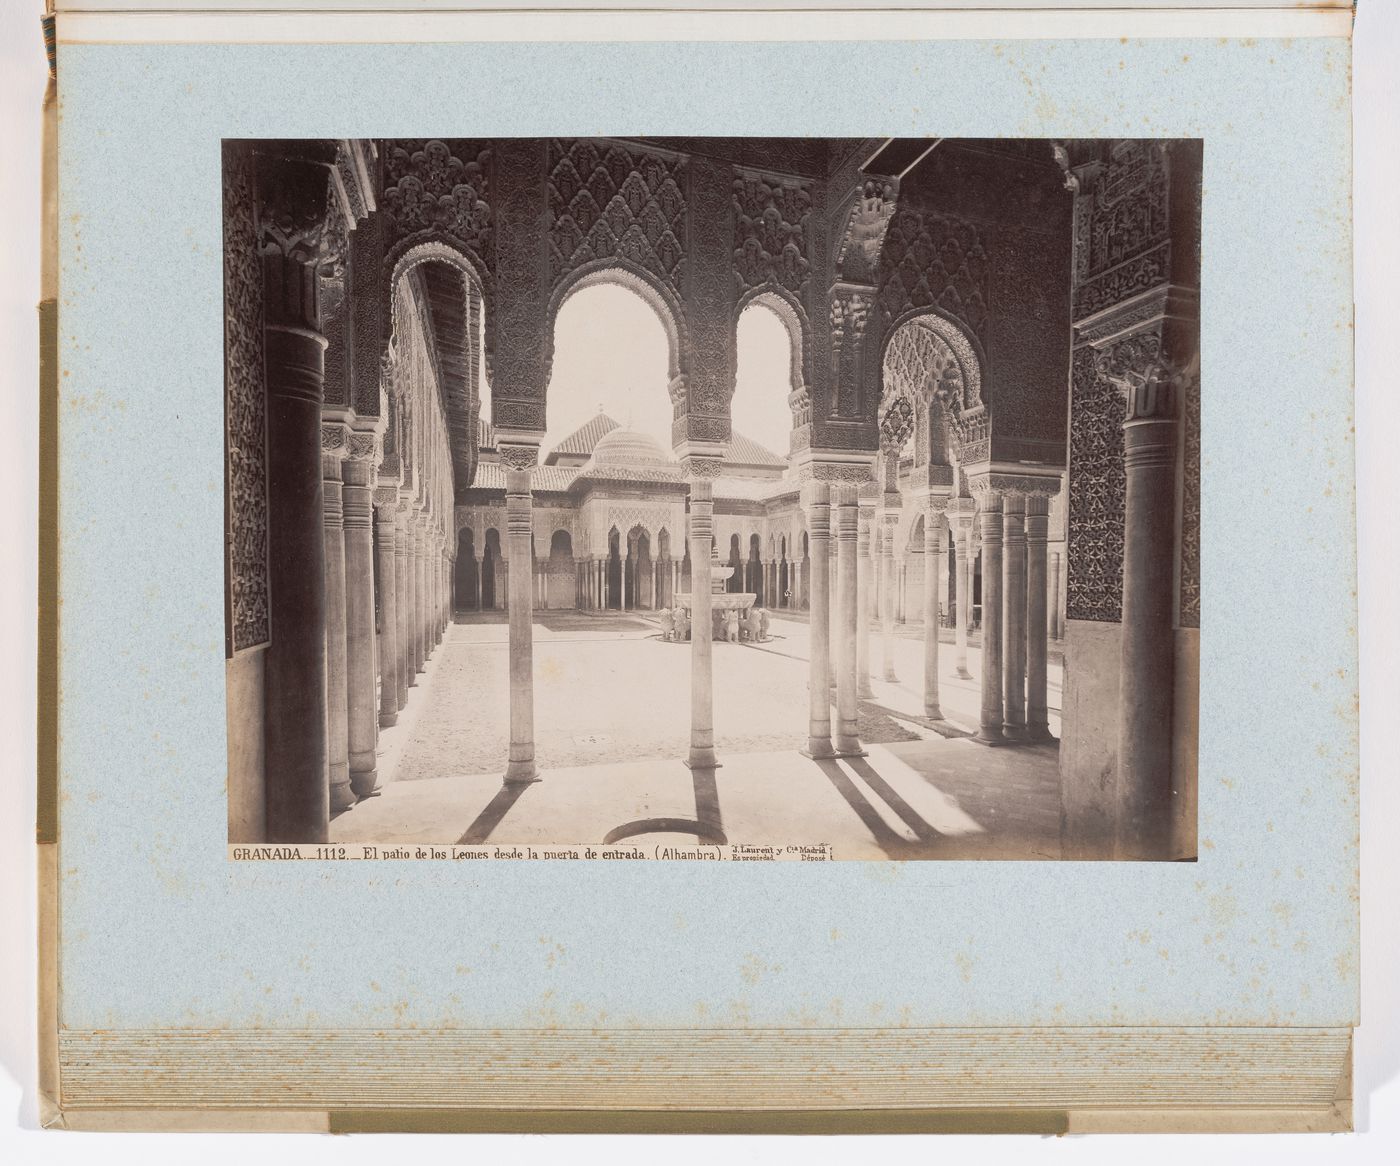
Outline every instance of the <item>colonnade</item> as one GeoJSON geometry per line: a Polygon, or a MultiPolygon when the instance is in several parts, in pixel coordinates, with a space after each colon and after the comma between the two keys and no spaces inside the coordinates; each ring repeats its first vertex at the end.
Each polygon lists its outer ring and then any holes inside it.
{"type": "Polygon", "coordinates": [[[451,554],[445,529],[429,505],[399,485],[376,486],[379,435],[354,429],[353,418],[339,410],[325,410],[321,432],[322,506],[326,609],[324,639],[326,702],[326,765],[331,813],[347,809],[377,787],[376,753],[380,728],[394,725],[411,689],[450,621],[451,554]]]}
{"type": "MultiPolygon", "coordinates": [[[[1047,552],[1049,497],[1059,485],[1034,483],[1024,488],[1001,488],[984,480],[972,484],[978,503],[983,569],[981,711],[977,739],[987,744],[1049,741],[1047,686],[1048,621],[1047,552]]],[[[959,629],[959,668],[965,670],[965,634],[959,629]]],[[[959,529],[965,511],[958,508],[959,529]]]]}

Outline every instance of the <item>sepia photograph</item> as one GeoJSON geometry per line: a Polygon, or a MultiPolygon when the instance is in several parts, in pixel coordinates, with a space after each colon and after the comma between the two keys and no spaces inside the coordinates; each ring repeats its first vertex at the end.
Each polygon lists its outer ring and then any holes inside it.
{"type": "Polygon", "coordinates": [[[234,860],[327,859],[794,861],[941,859],[1193,861],[1196,857],[1200,630],[1200,274],[1202,139],[638,138],[226,140],[222,141],[228,854],[234,860]]]}

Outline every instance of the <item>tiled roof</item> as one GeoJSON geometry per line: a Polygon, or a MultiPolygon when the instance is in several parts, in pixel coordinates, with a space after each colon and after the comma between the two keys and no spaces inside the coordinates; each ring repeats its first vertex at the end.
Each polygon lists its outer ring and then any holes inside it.
{"type": "MultiPolygon", "coordinates": [[[[578,471],[573,467],[538,466],[531,472],[531,487],[532,491],[555,492],[566,492],[578,471]]],[[[505,491],[506,486],[505,468],[500,462],[480,462],[470,489],[505,491]]]]}
{"type": "Polygon", "coordinates": [[[721,476],[713,481],[713,495],[717,499],[758,502],[797,492],[801,486],[796,480],[785,478],[733,478],[721,476]]]}
{"type": "Polygon", "coordinates": [[[592,453],[594,447],[603,436],[619,427],[619,423],[607,415],[600,412],[582,426],[566,437],[546,456],[546,461],[551,461],[559,455],[573,454],[586,456],[592,453]]]}
{"type": "Polygon", "coordinates": [[[732,429],[730,442],[725,455],[726,460],[740,464],[782,467],[787,466],[786,458],[777,454],[737,431],[732,429]]]}

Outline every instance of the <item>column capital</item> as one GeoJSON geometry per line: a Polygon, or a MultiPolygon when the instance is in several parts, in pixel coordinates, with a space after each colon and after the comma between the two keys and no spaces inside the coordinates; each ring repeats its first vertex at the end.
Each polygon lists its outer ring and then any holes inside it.
{"type": "Polygon", "coordinates": [[[831,491],[829,483],[823,480],[806,480],[800,488],[800,494],[801,504],[804,509],[821,508],[824,512],[831,502],[831,491]]]}
{"type": "Polygon", "coordinates": [[[527,474],[535,468],[538,460],[539,442],[523,440],[513,436],[509,438],[497,434],[497,448],[500,461],[508,471],[521,471],[527,474]]]}
{"type": "Polygon", "coordinates": [[[339,461],[345,458],[349,452],[351,430],[346,421],[337,416],[327,415],[321,426],[321,448],[323,464],[329,459],[339,461]]]}
{"type": "Polygon", "coordinates": [[[1165,352],[1160,333],[1153,329],[1136,332],[1096,349],[1095,365],[1098,375],[1111,384],[1126,399],[1125,425],[1138,421],[1171,421],[1176,419],[1179,405],[1188,381],[1199,373],[1199,353],[1193,353],[1188,361],[1174,363],[1165,352]]]}

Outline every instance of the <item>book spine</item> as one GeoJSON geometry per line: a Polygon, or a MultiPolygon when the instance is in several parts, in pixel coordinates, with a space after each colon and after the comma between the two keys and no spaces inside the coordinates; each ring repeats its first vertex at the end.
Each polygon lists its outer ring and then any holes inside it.
{"type": "Polygon", "coordinates": [[[59,731],[58,482],[58,118],[54,0],[47,0],[42,26],[49,71],[42,106],[42,170],[39,326],[39,438],[37,696],[37,798],[36,821],[39,947],[38,990],[38,1092],[41,1123],[46,1126],[62,1125],[58,1063],[58,784],[59,731]]]}

